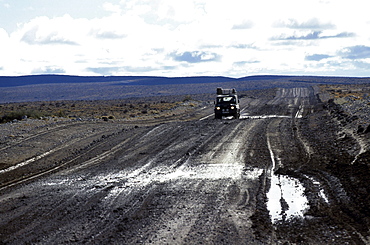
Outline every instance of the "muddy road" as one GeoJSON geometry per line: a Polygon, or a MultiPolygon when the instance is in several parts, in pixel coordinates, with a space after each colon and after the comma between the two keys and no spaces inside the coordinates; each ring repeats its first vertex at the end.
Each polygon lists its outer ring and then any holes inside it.
{"type": "Polygon", "coordinates": [[[279,89],[274,99],[262,98],[243,98],[241,118],[237,120],[228,119],[218,120],[213,118],[212,107],[202,109],[197,114],[167,122],[74,122],[36,129],[20,139],[0,146],[0,244],[61,244],[65,243],[90,244],[329,244],[369,244],[369,188],[366,183],[369,179],[368,165],[361,161],[367,149],[363,139],[347,134],[344,138],[339,124],[312,88],[279,89]]]}

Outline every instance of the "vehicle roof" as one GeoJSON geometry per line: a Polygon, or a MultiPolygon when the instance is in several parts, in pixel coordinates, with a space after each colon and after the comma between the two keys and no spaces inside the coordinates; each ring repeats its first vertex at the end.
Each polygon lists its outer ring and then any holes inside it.
{"type": "Polygon", "coordinates": [[[217,95],[217,97],[237,97],[237,95],[233,94],[229,94],[225,95],[217,95]]]}

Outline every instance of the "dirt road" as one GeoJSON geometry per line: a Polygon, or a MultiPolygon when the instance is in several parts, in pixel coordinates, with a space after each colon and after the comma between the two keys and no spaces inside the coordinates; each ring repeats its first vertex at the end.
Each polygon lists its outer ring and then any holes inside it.
{"type": "Polygon", "coordinates": [[[245,98],[241,101],[243,106],[240,120],[216,120],[211,116],[212,108],[206,108],[184,121],[139,123],[111,122],[74,122],[37,129],[17,141],[0,147],[1,160],[0,181],[0,241],[5,244],[60,244],[64,243],[111,244],[279,244],[369,244],[368,187],[364,183],[369,176],[368,165],[351,164],[363,151],[359,139],[350,135],[338,140],[340,128],[311,88],[279,89],[274,99],[260,98],[245,98]]]}

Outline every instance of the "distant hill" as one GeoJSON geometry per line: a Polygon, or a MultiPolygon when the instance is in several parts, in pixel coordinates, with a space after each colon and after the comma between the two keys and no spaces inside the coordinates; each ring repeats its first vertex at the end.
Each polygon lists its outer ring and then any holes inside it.
{"type": "Polygon", "coordinates": [[[122,85],[152,85],[175,84],[209,83],[235,81],[235,79],[226,77],[213,77],[209,76],[187,77],[170,77],[138,76],[79,76],[57,75],[31,75],[27,76],[0,76],[0,87],[9,87],[30,85],[53,84],[60,84],[83,83],[108,83],[115,82],[122,85]]]}
{"type": "Polygon", "coordinates": [[[0,103],[35,101],[74,100],[101,100],[137,97],[175,95],[215,93],[216,87],[235,88],[240,91],[281,87],[290,87],[311,86],[317,84],[339,84],[362,83],[370,83],[370,78],[332,77],[306,76],[286,76],[272,75],[250,76],[239,78],[233,78],[217,76],[175,77],[137,76],[80,76],[58,75],[31,75],[27,76],[0,76],[0,103]]]}

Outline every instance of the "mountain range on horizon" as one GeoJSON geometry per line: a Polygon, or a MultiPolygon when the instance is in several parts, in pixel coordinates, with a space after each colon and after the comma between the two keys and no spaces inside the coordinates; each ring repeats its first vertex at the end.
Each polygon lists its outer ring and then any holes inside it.
{"type": "Polygon", "coordinates": [[[370,83],[370,78],[354,77],[336,77],[314,76],[269,75],[257,75],[238,78],[234,78],[219,76],[201,76],[179,77],[141,76],[83,76],[61,75],[46,75],[4,76],[0,76],[0,103],[53,100],[103,100],[136,97],[159,96],[189,94],[214,93],[216,87],[235,88],[240,91],[281,87],[295,87],[310,86],[320,84],[339,84],[370,83]]]}
{"type": "Polygon", "coordinates": [[[243,81],[252,80],[268,80],[286,78],[292,78],[298,76],[280,75],[258,75],[235,78],[220,76],[200,76],[178,77],[149,76],[88,76],[66,75],[57,75],[43,74],[41,75],[6,76],[0,76],[0,87],[8,87],[41,84],[70,83],[89,83],[112,82],[119,82],[126,85],[149,85],[172,84],[180,84],[203,83],[225,82],[243,80],[243,81]]]}
{"type": "Polygon", "coordinates": [[[222,76],[200,76],[178,77],[150,76],[82,76],[72,75],[42,74],[40,75],[5,76],[0,76],[0,87],[6,87],[21,86],[39,84],[66,83],[85,83],[108,82],[120,82],[126,85],[149,85],[172,84],[204,83],[224,82],[235,81],[251,81],[266,80],[289,79],[293,79],[295,78],[300,79],[304,78],[312,80],[312,78],[321,81],[327,79],[338,79],[347,81],[348,79],[358,81],[370,78],[354,77],[318,76],[307,76],[285,75],[258,75],[246,76],[238,78],[234,78],[222,76]]]}

